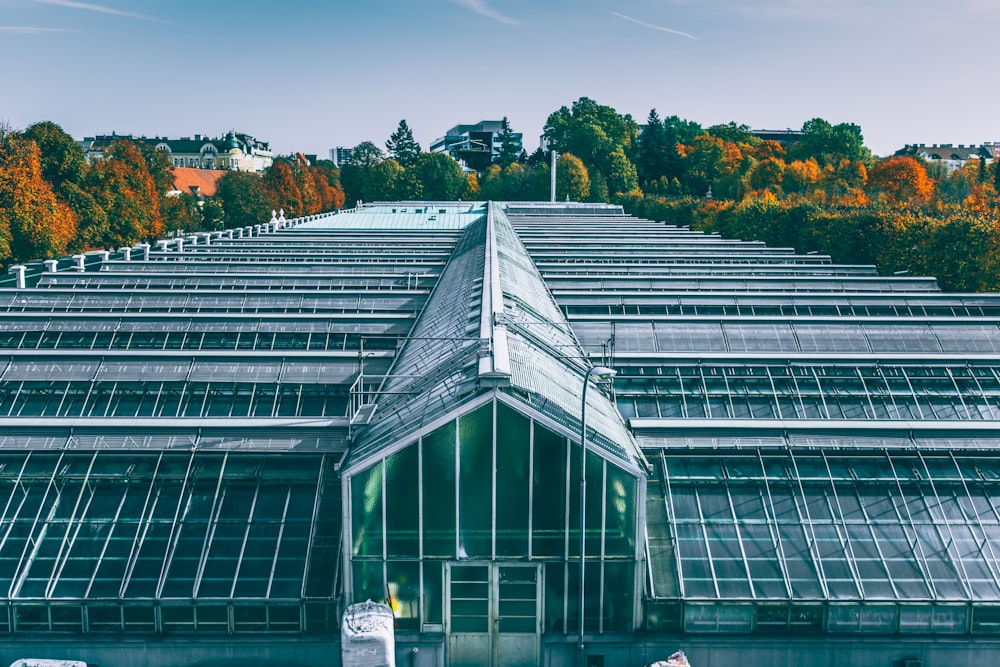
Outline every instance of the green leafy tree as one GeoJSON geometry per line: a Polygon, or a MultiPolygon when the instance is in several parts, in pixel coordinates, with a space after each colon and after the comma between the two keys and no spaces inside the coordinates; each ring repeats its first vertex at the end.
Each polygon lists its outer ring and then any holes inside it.
{"type": "Polygon", "coordinates": [[[405,168],[415,165],[421,153],[421,147],[415,140],[411,130],[408,126],[405,119],[401,120],[397,129],[390,137],[386,144],[387,151],[399,164],[405,168]]]}
{"type": "Polygon", "coordinates": [[[613,200],[609,189],[608,180],[601,172],[596,170],[590,173],[590,192],[586,200],[590,202],[608,202],[613,200]]]}
{"type": "Polygon", "coordinates": [[[385,153],[376,145],[370,141],[365,141],[360,143],[352,149],[350,164],[365,169],[369,169],[385,159],[385,153]]]}
{"type": "Polygon", "coordinates": [[[746,144],[753,145],[760,142],[751,132],[751,128],[744,124],[738,124],[731,121],[730,123],[714,125],[706,129],[706,133],[712,136],[734,144],[746,144]]]}
{"type": "Polygon", "coordinates": [[[579,202],[586,201],[590,194],[591,182],[588,170],[582,161],[572,154],[566,153],[561,155],[557,163],[557,172],[556,195],[559,201],[567,200],[579,202]]]}
{"type": "Polygon", "coordinates": [[[165,197],[161,202],[161,209],[164,220],[164,231],[169,232],[182,230],[194,232],[203,230],[204,216],[197,200],[192,194],[182,193],[165,197]]]}
{"type": "Polygon", "coordinates": [[[270,218],[271,204],[267,190],[261,176],[253,172],[228,171],[217,180],[215,200],[219,202],[223,211],[225,226],[232,228],[260,224],[270,218]]]}
{"type": "Polygon", "coordinates": [[[395,159],[390,158],[379,162],[370,169],[364,182],[363,201],[390,201],[408,197],[406,190],[407,186],[405,181],[406,171],[395,159]]]}
{"type": "Polygon", "coordinates": [[[802,136],[788,150],[790,159],[805,160],[813,157],[820,165],[837,164],[842,158],[854,161],[867,159],[870,153],[864,148],[861,127],[851,123],[844,123],[833,125],[821,118],[815,118],[803,123],[802,136]]]}
{"type": "Polygon", "coordinates": [[[143,143],[139,147],[147,165],[148,170],[154,181],[156,189],[159,194],[164,195],[173,189],[174,175],[173,171],[174,167],[169,156],[165,151],[156,149],[155,147],[147,143],[143,143]]]}
{"type": "Polygon", "coordinates": [[[88,169],[82,147],[58,125],[50,120],[31,124],[23,133],[24,138],[33,141],[39,147],[42,176],[58,195],[68,182],[79,186],[85,182],[88,169]]]}
{"type": "Polygon", "coordinates": [[[345,206],[354,207],[359,199],[365,199],[366,182],[372,168],[386,158],[383,151],[371,141],[366,141],[360,143],[352,149],[351,159],[349,163],[342,166],[339,175],[345,196],[345,206]]]}
{"type": "Polygon", "coordinates": [[[465,174],[458,162],[446,153],[421,153],[416,163],[412,168],[412,174],[423,187],[417,198],[442,201],[459,200],[467,185],[465,174]]]}
{"type": "Polygon", "coordinates": [[[225,212],[221,201],[216,197],[212,197],[205,200],[201,208],[202,218],[202,229],[205,231],[213,231],[222,230],[226,227],[225,222],[225,212]]]}
{"type": "Polygon", "coordinates": [[[611,107],[597,104],[594,100],[584,97],[573,103],[572,108],[563,107],[549,116],[544,128],[544,136],[549,140],[551,148],[562,153],[570,153],[606,174],[610,168],[610,157],[615,150],[621,150],[628,156],[636,149],[640,128],[630,115],[621,115],[611,107]]]}
{"type": "Polygon", "coordinates": [[[505,200],[503,170],[499,164],[493,164],[485,170],[480,186],[480,195],[484,200],[493,201],[505,200]]]}
{"type": "Polygon", "coordinates": [[[609,162],[609,171],[606,178],[607,184],[607,189],[611,195],[616,195],[634,191],[639,189],[637,169],[621,149],[612,152],[609,162]]]}

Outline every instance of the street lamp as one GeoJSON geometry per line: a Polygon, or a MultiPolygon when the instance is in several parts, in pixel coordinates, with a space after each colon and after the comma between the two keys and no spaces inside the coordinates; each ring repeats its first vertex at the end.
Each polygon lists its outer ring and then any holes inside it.
{"type": "Polygon", "coordinates": [[[580,506],[579,510],[580,522],[579,549],[580,557],[579,580],[579,607],[578,660],[581,667],[585,667],[584,645],[585,562],[586,476],[586,432],[587,392],[592,375],[599,382],[609,382],[616,374],[615,370],[601,366],[595,366],[590,368],[584,378],[582,396],[580,443],[579,498],[580,506]]]}

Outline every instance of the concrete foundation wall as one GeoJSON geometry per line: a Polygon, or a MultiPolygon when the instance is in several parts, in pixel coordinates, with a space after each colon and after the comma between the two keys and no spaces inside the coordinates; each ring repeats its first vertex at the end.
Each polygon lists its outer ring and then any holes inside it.
{"type": "Polygon", "coordinates": [[[228,637],[217,640],[196,637],[158,638],[106,638],[96,639],[92,636],[57,638],[50,637],[27,637],[9,638],[0,642],[0,667],[5,667],[18,658],[41,658],[82,660],[105,667],[305,667],[335,666],[340,664],[339,637],[293,638],[228,637]]]}
{"type": "MultiPolygon", "coordinates": [[[[809,638],[660,635],[608,637],[585,646],[591,667],[640,667],[669,656],[675,650],[683,650],[694,667],[898,667],[902,659],[919,659],[923,667],[987,667],[1000,664],[1000,640],[963,637],[935,639],[896,637],[830,639],[823,637],[809,638]]],[[[45,658],[82,660],[105,667],[337,667],[341,663],[338,637],[234,637],[215,639],[197,638],[96,638],[82,637],[19,637],[0,641],[0,667],[4,667],[19,658],[45,658]]],[[[447,667],[443,635],[399,634],[396,643],[396,667],[447,667]]],[[[543,667],[576,667],[576,643],[574,637],[553,637],[542,640],[543,667]]]]}

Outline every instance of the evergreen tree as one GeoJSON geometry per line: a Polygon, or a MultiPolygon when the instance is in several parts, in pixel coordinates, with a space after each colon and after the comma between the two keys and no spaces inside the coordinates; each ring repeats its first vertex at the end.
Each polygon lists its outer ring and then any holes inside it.
{"type": "Polygon", "coordinates": [[[668,152],[675,148],[667,145],[665,130],[655,108],[649,112],[646,126],[643,130],[639,140],[639,154],[637,162],[637,168],[643,182],[653,182],[667,175],[669,168],[667,162],[669,158],[668,152]]]}
{"type": "Polygon", "coordinates": [[[500,153],[497,162],[502,168],[520,160],[522,152],[518,147],[514,139],[512,129],[506,116],[501,121],[501,137],[500,153]]]}
{"type": "Polygon", "coordinates": [[[994,160],[993,165],[993,177],[994,187],[997,193],[1000,194],[1000,158],[994,160]]]}
{"type": "Polygon", "coordinates": [[[411,131],[407,124],[405,119],[401,120],[397,129],[390,137],[386,144],[387,151],[403,168],[412,166],[416,163],[421,151],[421,147],[414,139],[411,131]]]}

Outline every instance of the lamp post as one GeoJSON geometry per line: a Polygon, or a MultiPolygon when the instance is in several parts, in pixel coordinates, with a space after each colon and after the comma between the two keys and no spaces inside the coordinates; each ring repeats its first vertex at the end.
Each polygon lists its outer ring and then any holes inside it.
{"type": "Polygon", "coordinates": [[[585,595],[585,542],[586,498],[586,434],[587,392],[592,375],[598,382],[607,382],[617,374],[615,370],[601,366],[594,366],[589,369],[584,378],[582,396],[580,443],[579,498],[580,506],[579,510],[580,524],[579,547],[580,558],[579,581],[579,608],[578,653],[578,662],[581,667],[585,667],[584,644],[584,627],[585,615],[584,611],[585,595]]]}

